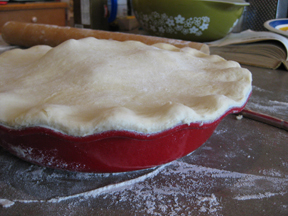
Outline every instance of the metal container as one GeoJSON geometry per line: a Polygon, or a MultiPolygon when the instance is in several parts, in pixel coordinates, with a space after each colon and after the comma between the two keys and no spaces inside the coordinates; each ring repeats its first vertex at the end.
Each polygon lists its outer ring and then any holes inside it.
{"type": "MultiPolygon", "coordinates": [[[[257,31],[267,31],[267,29],[265,29],[263,25],[267,20],[281,18],[287,18],[288,2],[288,0],[247,0],[245,1],[250,3],[250,6],[246,7],[241,20],[238,27],[238,31],[242,31],[248,29],[254,30],[257,31]]],[[[237,28],[234,30],[237,31],[237,28]]]]}

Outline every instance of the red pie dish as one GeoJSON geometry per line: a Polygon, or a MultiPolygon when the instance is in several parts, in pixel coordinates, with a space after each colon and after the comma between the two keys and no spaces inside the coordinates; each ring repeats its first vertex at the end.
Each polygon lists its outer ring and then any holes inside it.
{"type": "Polygon", "coordinates": [[[167,163],[182,157],[192,152],[205,143],[207,139],[211,136],[222,119],[228,114],[240,112],[245,106],[238,108],[232,108],[214,122],[201,124],[199,123],[180,125],[162,132],[148,135],[126,131],[109,131],[83,137],[77,137],[66,135],[48,128],[38,127],[26,128],[18,130],[6,127],[0,124],[0,145],[9,152],[26,161],[43,166],[65,170],[84,172],[97,172],[101,173],[112,172],[121,172],[139,170],[153,167],[167,163]]]}
{"type": "Polygon", "coordinates": [[[189,154],[203,144],[211,135],[221,120],[229,113],[241,111],[246,103],[252,90],[252,75],[250,71],[240,66],[237,62],[227,61],[219,56],[209,55],[189,47],[178,48],[169,44],[158,43],[150,46],[137,41],[119,41],[85,38],[78,40],[68,40],[54,48],[41,45],[25,49],[14,49],[0,55],[0,145],[16,156],[32,163],[59,169],[84,172],[123,172],[149,168],[164,164],[189,154]]]}

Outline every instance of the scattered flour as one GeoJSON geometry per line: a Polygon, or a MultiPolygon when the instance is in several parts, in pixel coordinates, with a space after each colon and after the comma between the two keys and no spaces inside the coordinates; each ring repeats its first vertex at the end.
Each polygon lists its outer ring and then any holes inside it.
{"type": "Polygon", "coordinates": [[[270,93],[274,93],[273,92],[266,89],[261,88],[257,86],[253,85],[252,87],[254,92],[255,91],[270,93]]]}
{"type": "Polygon", "coordinates": [[[253,98],[251,98],[251,99],[247,105],[250,107],[261,109],[265,110],[276,111],[280,109],[287,109],[288,105],[288,103],[283,101],[267,100],[269,101],[261,101],[257,100],[257,98],[253,100],[253,98]]]}
{"type": "Polygon", "coordinates": [[[273,193],[267,192],[263,194],[256,194],[250,195],[238,196],[234,197],[234,199],[239,200],[247,200],[256,199],[271,198],[269,197],[280,195],[282,196],[286,193],[273,193]]]}
{"type": "Polygon", "coordinates": [[[210,190],[222,184],[231,189],[232,193],[234,194],[233,199],[238,201],[249,200],[269,199],[274,196],[283,196],[287,193],[288,183],[288,179],[278,177],[277,175],[272,176],[270,171],[270,176],[262,176],[242,173],[190,164],[180,160],[159,167],[146,174],[136,178],[94,189],[84,192],[62,197],[56,197],[45,200],[23,200],[19,199],[11,200],[4,198],[0,199],[0,205],[6,208],[10,207],[18,203],[28,203],[59,204],[66,201],[91,202],[96,199],[100,199],[106,201],[111,206],[124,203],[136,212],[152,215],[184,215],[188,212],[200,212],[206,215],[221,215],[224,203],[223,198],[218,194],[210,190]],[[265,182],[264,186],[258,185],[258,182],[265,182]],[[187,206],[187,199],[189,204],[187,206]]]}
{"type": "Polygon", "coordinates": [[[7,199],[0,199],[0,205],[2,205],[2,207],[6,208],[10,207],[16,203],[7,199]]]}
{"type": "MultiPolygon", "coordinates": [[[[206,212],[210,213],[215,212],[217,211],[219,207],[218,207],[220,204],[217,200],[216,196],[213,194],[212,193],[211,197],[199,197],[197,203],[198,206],[201,206],[200,210],[198,211],[202,212],[206,212]]],[[[221,206],[220,207],[221,209],[221,206]]]]}
{"type": "Polygon", "coordinates": [[[227,133],[228,130],[226,129],[217,129],[216,127],[216,131],[215,129],[214,134],[219,135],[221,135],[227,133]]]}
{"type": "Polygon", "coordinates": [[[247,109],[249,109],[260,112],[280,118],[282,118],[285,120],[287,119],[288,101],[288,99],[287,94],[282,94],[282,96],[276,100],[274,99],[275,97],[273,92],[256,86],[253,86],[253,92],[246,106],[247,109]],[[263,92],[267,96],[263,97],[263,92]]]}

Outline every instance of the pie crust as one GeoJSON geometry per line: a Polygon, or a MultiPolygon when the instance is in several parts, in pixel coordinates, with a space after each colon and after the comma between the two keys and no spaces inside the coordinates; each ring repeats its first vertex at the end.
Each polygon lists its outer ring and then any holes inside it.
{"type": "Polygon", "coordinates": [[[151,46],[137,41],[127,41],[123,42],[91,38],[76,40],[70,39],[54,48],[44,45],[40,45],[27,49],[16,49],[8,51],[0,55],[0,123],[5,126],[18,129],[37,126],[46,127],[73,136],[85,136],[113,130],[128,131],[147,134],[158,133],[182,124],[200,123],[208,123],[217,120],[231,108],[244,106],[252,90],[252,76],[248,69],[241,68],[239,64],[233,61],[227,61],[217,55],[208,55],[195,49],[187,47],[181,49],[168,44],[156,44],[151,46]]]}

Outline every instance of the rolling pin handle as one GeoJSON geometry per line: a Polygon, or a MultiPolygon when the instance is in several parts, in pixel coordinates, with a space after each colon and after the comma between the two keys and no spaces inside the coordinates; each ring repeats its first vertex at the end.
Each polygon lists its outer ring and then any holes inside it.
{"type": "Polygon", "coordinates": [[[33,16],[31,20],[33,23],[36,23],[38,19],[36,18],[38,17],[33,16]]]}

